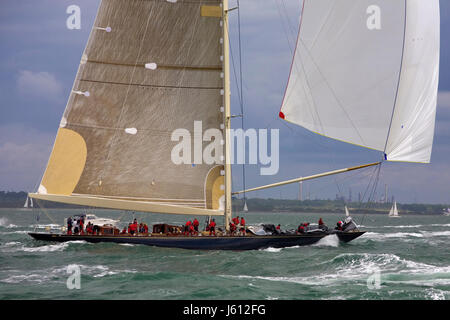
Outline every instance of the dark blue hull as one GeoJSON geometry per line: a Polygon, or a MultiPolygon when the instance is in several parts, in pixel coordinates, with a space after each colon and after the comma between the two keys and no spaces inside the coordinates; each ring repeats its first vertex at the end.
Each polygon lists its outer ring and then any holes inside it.
{"type": "Polygon", "coordinates": [[[152,246],[174,248],[205,250],[251,250],[269,248],[279,248],[308,245],[314,244],[327,235],[325,234],[291,235],[282,235],[260,236],[253,235],[245,236],[195,236],[191,237],[187,236],[111,236],[85,235],[72,235],[45,233],[29,233],[30,236],[37,240],[46,241],[64,242],[71,241],[78,241],[82,240],[92,243],[106,242],[115,243],[140,244],[152,246]]]}
{"type": "Polygon", "coordinates": [[[365,231],[357,231],[353,232],[337,232],[336,234],[340,241],[347,243],[359,237],[365,233],[365,231]]]}

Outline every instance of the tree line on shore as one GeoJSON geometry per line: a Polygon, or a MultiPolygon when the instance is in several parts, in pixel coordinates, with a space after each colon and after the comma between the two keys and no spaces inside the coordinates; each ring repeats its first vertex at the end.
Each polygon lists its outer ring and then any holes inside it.
{"type": "MultiPolygon", "coordinates": [[[[250,198],[246,200],[249,212],[300,212],[343,213],[345,204],[353,214],[358,214],[375,213],[386,214],[391,209],[392,203],[360,202],[354,202],[348,203],[342,200],[304,200],[272,199],[250,198]]],[[[419,204],[415,203],[407,204],[403,204],[397,203],[398,209],[401,214],[442,214],[443,210],[447,209],[450,205],[438,204],[419,204]]],[[[23,208],[27,196],[27,192],[16,192],[0,191],[0,208],[23,208]]],[[[70,205],[45,201],[41,201],[38,205],[47,208],[81,208],[78,206],[70,205]]],[[[243,212],[244,200],[239,198],[233,198],[233,208],[234,212],[243,212]]]]}

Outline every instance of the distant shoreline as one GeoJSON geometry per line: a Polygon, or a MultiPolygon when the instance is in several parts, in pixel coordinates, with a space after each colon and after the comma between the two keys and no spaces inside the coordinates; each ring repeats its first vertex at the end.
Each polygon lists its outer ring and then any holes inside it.
{"type": "MultiPolygon", "coordinates": [[[[345,214],[344,207],[347,206],[351,215],[368,214],[388,214],[393,203],[357,202],[346,202],[342,200],[306,200],[268,199],[250,198],[246,200],[249,211],[244,214],[250,214],[253,212],[261,213],[266,212],[281,213],[285,212],[294,213],[328,213],[345,214]]],[[[444,209],[449,208],[450,205],[440,204],[405,204],[397,203],[398,208],[400,215],[442,215],[444,209]]],[[[24,206],[27,196],[27,192],[10,192],[0,191],[0,209],[25,209],[24,206]]],[[[85,207],[57,203],[45,201],[35,201],[37,205],[36,211],[40,207],[47,209],[84,209],[85,207]]],[[[244,200],[233,198],[233,210],[236,214],[243,213],[244,200]]]]}

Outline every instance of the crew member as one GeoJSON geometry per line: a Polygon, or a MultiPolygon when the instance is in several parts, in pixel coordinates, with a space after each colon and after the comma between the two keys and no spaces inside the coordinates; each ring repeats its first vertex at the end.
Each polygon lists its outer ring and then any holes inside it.
{"type": "Polygon", "coordinates": [[[237,228],[234,222],[230,222],[230,229],[231,235],[235,235],[234,234],[237,228]]]}
{"type": "Polygon", "coordinates": [[[216,225],[215,220],[216,219],[212,219],[212,220],[209,225],[209,229],[210,233],[209,235],[215,234],[214,235],[214,236],[216,235],[215,230],[216,225]]]}
{"type": "Polygon", "coordinates": [[[246,223],[244,217],[242,217],[240,221],[240,225],[241,225],[240,231],[242,232],[245,237],[246,234],[246,229],[245,225],[246,223]]]}
{"type": "Polygon", "coordinates": [[[138,226],[137,221],[135,218],[131,226],[132,235],[137,234],[138,230],[138,226]]]}
{"type": "Polygon", "coordinates": [[[67,221],[67,234],[70,235],[72,234],[72,226],[73,222],[71,217],[69,217],[67,221]]]}
{"type": "Polygon", "coordinates": [[[193,225],[195,232],[198,232],[199,222],[196,218],[195,218],[193,222],[193,225]]]}
{"type": "Polygon", "coordinates": [[[192,223],[190,220],[186,222],[185,227],[184,233],[185,235],[189,233],[190,231],[190,227],[192,224],[192,223]]]}
{"type": "Polygon", "coordinates": [[[84,220],[82,219],[79,220],[80,228],[80,234],[83,235],[84,235],[84,220]]]}
{"type": "Polygon", "coordinates": [[[190,225],[189,226],[189,235],[191,235],[195,234],[195,230],[193,224],[192,224],[190,225]]]}

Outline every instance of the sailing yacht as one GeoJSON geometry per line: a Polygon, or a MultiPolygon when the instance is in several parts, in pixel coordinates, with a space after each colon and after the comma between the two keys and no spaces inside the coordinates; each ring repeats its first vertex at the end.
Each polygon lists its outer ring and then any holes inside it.
{"type": "Polygon", "coordinates": [[[24,204],[23,209],[29,209],[34,207],[33,203],[33,199],[27,196],[26,200],[24,204]]]}
{"type": "Polygon", "coordinates": [[[450,208],[446,208],[448,209],[444,209],[444,211],[443,215],[446,216],[450,216],[450,208]]]}
{"type": "Polygon", "coordinates": [[[387,216],[392,217],[396,217],[394,218],[400,217],[398,213],[397,204],[395,201],[391,209],[390,210],[389,215],[387,216]]]}
{"type": "MultiPolygon", "coordinates": [[[[102,0],[67,103],[47,166],[37,192],[28,195],[35,199],[109,209],[223,218],[222,231],[216,236],[202,236],[190,237],[170,234],[142,236],[84,236],[83,240],[94,242],[107,241],[193,249],[251,249],[305,245],[318,241],[328,234],[321,232],[235,236],[229,233],[232,216],[232,197],[243,193],[305,181],[379,165],[383,161],[429,162],[433,138],[439,70],[440,25],[438,0],[348,0],[337,6],[335,0],[304,1],[298,39],[286,91],[279,114],[280,118],[327,137],[379,151],[382,161],[346,168],[239,191],[232,190],[231,157],[231,135],[229,17],[234,8],[229,9],[228,0],[170,0],[136,1],[102,0]],[[205,153],[214,161],[201,161],[205,153]],[[193,159],[185,150],[194,151],[193,159]]],[[[29,233],[38,240],[65,241],[80,239],[77,235],[29,233]]],[[[357,229],[337,234],[344,241],[350,241],[365,233],[357,229]]]]}

